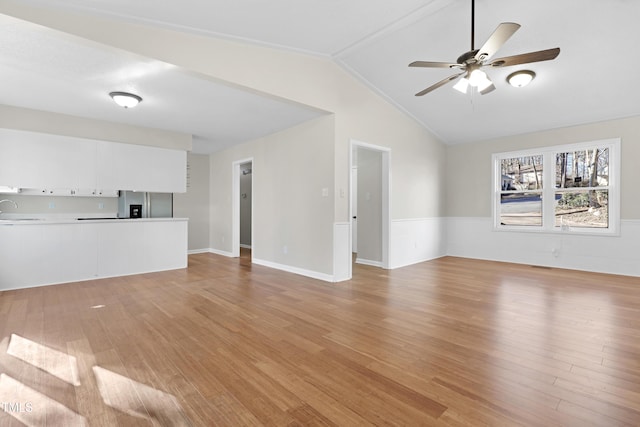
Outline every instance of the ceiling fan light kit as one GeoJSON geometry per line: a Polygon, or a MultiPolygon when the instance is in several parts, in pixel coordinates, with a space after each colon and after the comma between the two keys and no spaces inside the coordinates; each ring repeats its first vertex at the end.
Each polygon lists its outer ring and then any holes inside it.
{"type": "MultiPolygon", "coordinates": [[[[452,81],[459,80],[453,87],[463,93],[467,93],[468,87],[476,88],[480,94],[486,94],[494,90],[495,86],[485,72],[480,69],[486,67],[504,67],[556,59],[560,52],[560,48],[556,48],[516,55],[490,60],[493,56],[520,27],[518,23],[505,22],[500,24],[480,49],[475,49],[474,45],[475,11],[475,0],[472,0],[471,21],[471,50],[459,56],[456,63],[435,62],[427,61],[415,61],[409,64],[409,67],[438,68],[447,68],[459,70],[460,72],[446,78],[415,94],[417,96],[422,96],[452,81]]],[[[531,82],[535,76],[535,72],[528,70],[521,70],[508,75],[507,80],[512,86],[521,87],[531,82]]]]}
{"type": "Polygon", "coordinates": [[[464,94],[466,94],[467,91],[469,86],[469,80],[465,77],[462,78],[452,87],[456,90],[464,94]]]}
{"type": "Polygon", "coordinates": [[[116,92],[110,92],[109,95],[118,105],[124,108],[132,108],[142,102],[142,98],[139,96],[131,93],[115,91],[116,92]]]}
{"type": "Polygon", "coordinates": [[[506,79],[509,84],[514,87],[523,87],[527,85],[534,79],[536,75],[534,71],[528,70],[520,70],[510,74],[506,79]]]}

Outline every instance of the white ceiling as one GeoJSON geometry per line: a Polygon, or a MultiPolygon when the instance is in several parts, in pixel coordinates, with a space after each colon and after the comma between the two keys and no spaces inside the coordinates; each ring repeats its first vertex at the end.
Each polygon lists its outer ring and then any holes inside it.
{"type": "MultiPolygon", "coordinates": [[[[636,22],[640,14],[640,0],[476,0],[476,48],[480,46],[500,22],[517,22],[523,26],[497,53],[498,57],[557,47],[562,49],[557,60],[487,71],[498,89],[484,96],[459,94],[448,85],[419,98],[412,95],[453,73],[446,69],[410,68],[406,65],[415,60],[454,62],[459,55],[470,50],[470,0],[269,0],[183,0],[177,3],[165,0],[23,0],[35,6],[65,9],[218,37],[226,37],[330,57],[437,134],[447,144],[461,143],[640,114],[637,87],[629,83],[640,66],[640,56],[636,54],[639,31],[636,22]],[[536,80],[521,90],[508,86],[505,75],[523,67],[537,72],[536,80]]],[[[3,83],[0,103],[41,109],[193,133],[196,151],[209,152],[279,130],[323,113],[308,108],[223,85],[158,62],[101,46],[3,16],[0,25],[0,78],[3,83]],[[112,90],[130,90],[141,94],[147,107],[127,111],[114,108],[105,94],[112,90]]]]}
{"type": "Polygon", "coordinates": [[[0,78],[1,86],[0,104],[29,108],[181,132],[193,135],[193,151],[197,153],[209,153],[285,129],[324,113],[310,108],[230,86],[189,73],[165,63],[109,48],[4,15],[0,15],[0,78]],[[139,107],[124,109],[116,105],[107,94],[113,91],[125,91],[140,95],[144,99],[139,107]]]}

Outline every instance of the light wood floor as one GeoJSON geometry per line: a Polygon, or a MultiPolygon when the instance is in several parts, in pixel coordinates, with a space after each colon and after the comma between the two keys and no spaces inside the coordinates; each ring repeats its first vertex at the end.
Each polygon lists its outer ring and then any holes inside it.
{"type": "Polygon", "coordinates": [[[0,293],[0,404],[0,425],[100,426],[175,425],[212,426],[272,425],[277,426],[324,425],[483,426],[640,426],[640,279],[521,266],[449,257],[392,271],[355,265],[353,281],[330,284],[250,264],[247,257],[230,259],[211,254],[190,255],[189,269],[0,293]]]}

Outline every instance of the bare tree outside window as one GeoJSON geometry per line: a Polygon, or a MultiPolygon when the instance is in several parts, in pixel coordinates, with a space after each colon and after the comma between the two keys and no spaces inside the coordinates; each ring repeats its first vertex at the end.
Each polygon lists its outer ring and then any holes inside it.
{"type": "Polygon", "coordinates": [[[542,225],[542,208],[543,170],[543,155],[535,155],[501,159],[502,184],[500,206],[500,223],[505,225],[538,226],[542,225]]]}
{"type": "Polygon", "coordinates": [[[555,225],[560,226],[604,228],[608,227],[608,205],[609,199],[608,195],[609,173],[609,150],[606,146],[602,148],[597,147],[579,151],[556,153],[556,192],[555,225]]]}
{"type": "Polygon", "coordinates": [[[495,228],[505,230],[522,230],[550,232],[573,232],[591,234],[618,234],[620,227],[620,139],[611,139],[557,146],[549,146],[521,151],[499,153],[492,155],[493,165],[494,188],[493,199],[495,228]]]}

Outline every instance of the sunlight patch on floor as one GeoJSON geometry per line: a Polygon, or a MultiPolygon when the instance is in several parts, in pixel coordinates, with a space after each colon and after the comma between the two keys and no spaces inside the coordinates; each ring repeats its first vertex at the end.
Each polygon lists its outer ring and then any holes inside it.
{"type": "Polygon", "coordinates": [[[105,404],[113,408],[135,417],[145,419],[156,425],[179,426],[190,426],[191,424],[184,415],[180,404],[174,396],[138,382],[116,373],[94,365],[93,370],[101,394],[105,404]]]}
{"type": "Polygon", "coordinates": [[[54,426],[61,426],[70,427],[87,425],[85,418],[60,403],[37,391],[32,389],[3,373],[0,376],[0,402],[3,402],[3,410],[10,415],[22,423],[30,427],[43,426],[47,425],[54,426]]]}
{"type": "MultiPolygon", "coordinates": [[[[93,366],[92,370],[103,402],[110,407],[129,415],[148,421],[153,425],[164,426],[191,426],[177,399],[172,395],[143,384],[124,376],[98,366],[93,366]]],[[[0,373],[0,409],[29,427],[44,426],[87,426],[86,418],[45,394],[46,390],[37,391],[8,375],[6,370],[0,373]]],[[[77,361],[75,357],[30,340],[16,334],[11,334],[10,339],[4,337],[0,343],[0,350],[6,348],[6,354],[13,357],[16,363],[22,363],[19,370],[38,369],[75,387],[81,387],[77,361]]],[[[92,382],[84,378],[85,387],[91,386],[92,382]]]]}
{"type": "Polygon", "coordinates": [[[8,354],[42,370],[71,385],[76,386],[80,386],[77,363],[76,358],[65,353],[55,350],[43,345],[39,344],[15,334],[11,334],[11,339],[7,351],[8,354]]]}

